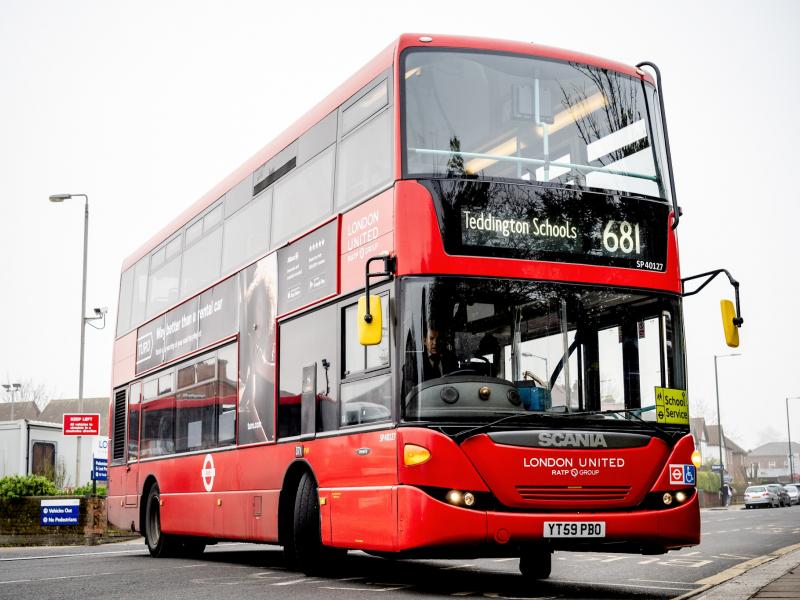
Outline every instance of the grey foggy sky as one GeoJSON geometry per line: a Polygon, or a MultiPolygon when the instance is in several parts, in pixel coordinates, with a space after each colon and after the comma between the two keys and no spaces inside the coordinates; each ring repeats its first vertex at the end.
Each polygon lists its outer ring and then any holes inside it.
{"type": "MultiPolygon", "coordinates": [[[[54,397],[77,397],[83,200],[50,205],[48,195],[61,192],[88,193],[90,201],[88,308],[108,305],[113,325],[121,260],[264,145],[403,32],[446,33],[529,41],[581,51],[631,64],[650,59],[661,67],[678,196],[685,213],[678,228],[683,276],[725,266],[742,282],[742,357],[719,360],[723,426],[732,438],[748,449],[769,438],[786,440],[785,397],[800,395],[800,371],[796,349],[800,254],[796,231],[800,204],[793,178],[798,169],[799,127],[796,114],[800,92],[800,3],[791,1],[727,2],[422,2],[273,3],[235,0],[216,2],[164,0],[158,2],[1,0],[0,5],[0,280],[0,380],[43,383],[54,397]]],[[[718,301],[733,294],[720,280],[684,303],[692,414],[703,412],[715,423],[713,355],[729,352],[722,338],[718,301]]],[[[109,395],[113,328],[87,329],[85,396],[109,395]]],[[[792,437],[800,442],[800,399],[792,406],[792,437]]]]}

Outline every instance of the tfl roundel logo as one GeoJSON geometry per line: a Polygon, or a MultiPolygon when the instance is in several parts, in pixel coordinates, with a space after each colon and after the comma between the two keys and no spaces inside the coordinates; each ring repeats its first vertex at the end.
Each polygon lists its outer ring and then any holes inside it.
{"type": "Polygon", "coordinates": [[[216,474],[216,470],[214,465],[213,456],[210,454],[206,454],[201,472],[204,487],[207,492],[212,492],[214,481],[216,474]]]}
{"type": "Polygon", "coordinates": [[[696,471],[694,465],[680,464],[669,464],[669,481],[670,485],[696,485],[696,471]]]}

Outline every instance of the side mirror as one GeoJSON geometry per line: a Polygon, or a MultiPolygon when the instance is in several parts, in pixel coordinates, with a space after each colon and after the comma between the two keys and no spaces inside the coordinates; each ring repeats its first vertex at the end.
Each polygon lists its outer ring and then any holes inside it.
{"type": "Polygon", "coordinates": [[[359,341],[361,345],[367,346],[380,344],[382,340],[382,309],[380,296],[376,295],[360,296],[358,303],[357,317],[358,321],[358,331],[359,341]]]}
{"type": "Polygon", "coordinates": [[[729,300],[721,300],[720,304],[723,327],[726,343],[730,347],[735,348],[739,346],[739,335],[738,328],[735,323],[736,317],[736,311],[733,302],[729,300]]]}

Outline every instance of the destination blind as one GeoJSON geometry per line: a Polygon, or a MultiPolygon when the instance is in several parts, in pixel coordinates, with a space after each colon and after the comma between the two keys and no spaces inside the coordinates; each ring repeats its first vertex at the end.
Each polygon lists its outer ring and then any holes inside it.
{"type": "Polygon", "coordinates": [[[666,248],[669,207],[665,202],[647,198],[613,195],[582,190],[464,180],[439,180],[426,183],[434,198],[439,212],[446,251],[450,254],[543,260],[613,266],[660,272],[666,271],[666,248]]]}

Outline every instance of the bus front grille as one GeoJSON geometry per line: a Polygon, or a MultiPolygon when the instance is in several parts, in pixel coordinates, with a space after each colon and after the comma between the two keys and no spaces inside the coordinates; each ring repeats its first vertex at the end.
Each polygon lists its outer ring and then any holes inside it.
{"type": "Polygon", "coordinates": [[[543,501],[576,502],[597,501],[616,502],[625,500],[630,490],[630,486],[527,486],[517,485],[516,489],[522,500],[539,502],[543,501]]]}

